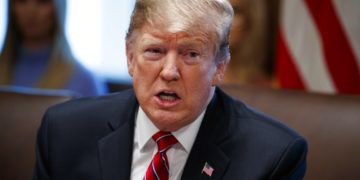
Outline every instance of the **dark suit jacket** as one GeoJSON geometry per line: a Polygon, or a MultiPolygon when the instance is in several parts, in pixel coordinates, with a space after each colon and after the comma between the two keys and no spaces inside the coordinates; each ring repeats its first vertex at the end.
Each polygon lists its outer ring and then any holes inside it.
{"type": "MultiPolygon", "coordinates": [[[[132,89],[104,97],[91,98],[75,100],[50,108],[45,115],[38,134],[36,164],[34,174],[34,179],[73,180],[125,180],[130,179],[134,131],[134,124],[135,114],[138,108],[138,104],[132,89]]],[[[305,173],[307,145],[304,139],[287,127],[251,109],[242,103],[233,99],[221,91],[217,89],[214,97],[208,106],[205,116],[185,166],[182,179],[192,180],[201,179],[210,179],[202,170],[206,162],[214,169],[211,179],[221,179],[227,180],[242,179],[246,180],[265,179],[302,179],[305,173]]]]}

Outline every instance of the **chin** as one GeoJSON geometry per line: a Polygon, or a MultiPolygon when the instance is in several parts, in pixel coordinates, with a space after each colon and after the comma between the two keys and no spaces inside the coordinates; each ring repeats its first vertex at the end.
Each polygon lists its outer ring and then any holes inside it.
{"type": "Polygon", "coordinates": [[[187,124],[185,118],[173,112],[158,112],[154,113],[154,116],[150,117],[151,121],[161,130],[166,131],[175,131],[179,129],[187,124]]]}

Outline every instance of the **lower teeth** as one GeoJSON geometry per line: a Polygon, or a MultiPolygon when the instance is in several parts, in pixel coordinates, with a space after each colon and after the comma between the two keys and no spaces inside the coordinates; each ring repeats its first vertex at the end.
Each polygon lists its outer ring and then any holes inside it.
{"type": "Polygon", "coordinates": [[[160,99],[167,101],[172,101],[176,100],[176,97],[172,96],[164,95],[160,95],[160,99]]]}

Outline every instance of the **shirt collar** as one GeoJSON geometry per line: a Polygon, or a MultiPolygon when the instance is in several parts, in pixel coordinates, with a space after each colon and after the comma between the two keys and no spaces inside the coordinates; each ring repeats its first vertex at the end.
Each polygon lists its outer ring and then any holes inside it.
{"type": "MultiPolygon", "coordinates": [[[[157,132],[160,130],[152,123],[152,122],[147,116],[144,112],[140,106],[136,117],[136,125],[135,136],[139,149],[142,150],[146,144],[150,141],[151,137],[157,132]]],[[[189,124],[172,133],[176,138],[179,142],[181,146],[185,149],[187,153],[189,153],[195,140],[197,134],[204,116],[206,109],[196,118],[196,120],[189,124]]]]}

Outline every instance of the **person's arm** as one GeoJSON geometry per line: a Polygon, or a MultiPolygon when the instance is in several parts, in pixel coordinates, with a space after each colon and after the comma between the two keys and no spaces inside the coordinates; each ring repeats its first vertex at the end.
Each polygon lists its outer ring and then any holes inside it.
{"type": "Polygon", "coordinates": [[[280,159],[270,177],[270,179],[275,179],[279,180],[283,179],[290,180],[299,180],[303,179],[305,174],[306,168],[307,143],[304,139],[300,138],[295,140],[286,148],[286,149],[280,159]]]}
{"type": "Polygon", "coordinates": [[[36,149],[36,161],[34,169],[33,180],[48,180],[50,179],[49,172],[49,164],[48,166],[49,161],[48,140],[48,123],[47,119],[48,115],[46,113],[43,119],[42,123],[38,132],[37,138],[36,149]]]}

